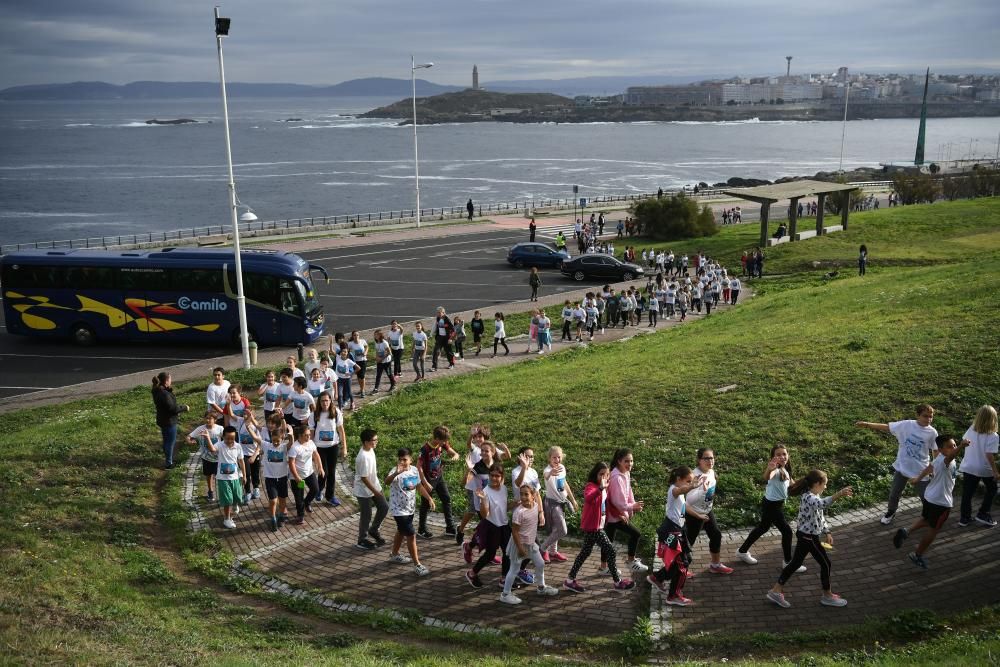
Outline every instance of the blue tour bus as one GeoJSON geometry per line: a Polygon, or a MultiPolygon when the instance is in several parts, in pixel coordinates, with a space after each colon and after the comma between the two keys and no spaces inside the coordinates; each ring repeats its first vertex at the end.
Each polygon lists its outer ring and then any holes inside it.
{"type": "MultiPolygon", "coordinates": [[[[99,341],[150,341],[232,343],[239,345],[239,325],[233,252],[214,249],[167,248],[148,251],[58,250],[30,250],[0,256],[0,275],[7,332],[11,334],[71,338],[83,346],[99,341]]],[[[250,337],[262,346],[308,344],[324,334],[324,314],[313,285],[311,271],[327,272],[294,254],[264,250],[251,250],[240,253],[250,337]]]]}

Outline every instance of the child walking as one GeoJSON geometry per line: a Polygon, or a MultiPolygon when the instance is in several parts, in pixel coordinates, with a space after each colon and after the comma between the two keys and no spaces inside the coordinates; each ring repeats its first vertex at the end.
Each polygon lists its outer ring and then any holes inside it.
{"type": "Polygon", "coordinates": [[[377,472],[377,463],[374,451],[378,443],[378,435],[374,429],[366,428],[361,432],[360,437],[362,446],[355,460],[354,494],[357,499],[360,509],[357,548],[364,550],[371,550],[386,543],[381,535],[379,529],[389,510],[377,472]],[[372,505],[377,509],[373,522],[372,518],[372,505]]]}
{"type": "Polygon", "coordinates": [[[412,337],[414,347],[412,355],[412,364],[415,375],[414,383],[419,382],[425,379],[425,362],[428,339],[428,335],[423,331],[422,323],[417,322],[412,337]]]}
{"type": "Polygon", "coordinates": [[[373,332],[374,345],[376,360],[376,375],[375,384],[372,393],[378,393],[380,388],[381,379],[384,373],[390,382],[389,392],[392,393],[396,386],[395,375],[392,368],[393,360],[391,345],[384,337],[383,333],[379,328],[373,332]]]}
{"type": "MultiPolygon", "coordinates": [[[[632,490],[631,473],[634,463],[633,451],[627,447],[616,450],[612,459],[610,479],[608,490],[607,519],[605,531],[612,544],[616,535],[619,531],[628,536],[627,557],[624,564],[634,573],[643,574],[649,570],[636,555],[641,534],[637,528],[631,524],[631,519],[635,513],[643,510],[645,504],[641,501],[636,501],[632,490]]],[[[607,570],[603,560],[600,573],[604,574],[607,570]]]]}
{"type": "Polygon", "coordinates": [[[463,318],[459,316],[456,316],[453,321],[455,336],[455,350],[459,359],[464,360],[464,344],[467,337],[465,327],[465,322],[463,318]]]}
{"type": "Polygon", "coordinates": [[[293,439],[293,432],[280,415],[274,415],[269,421],[263,435],[261,446],[262,452],[264,484],[269,506],[269,524],[272,532],[276,532],[287,518],[288,476],[288,451],[293,439]]]}
{"type": "MultiPolygon", "coordinates": [[[[511,519],[511,538],[506,546],[508,563],[529,559],[534,563],[536,571],[535,579],[538,595],[553,596],[558,593],[558,589],[545,585],[544,564],[536,539],[538,526],[544,525],[544,513],[536,498],[537,494],[529,484],[522,484],[518,493],[520,502],[513,512],[511,519]]],[[[517,568],[510,566],[506,575],[500,601],[512,605],[520,604],[522,600],[512,592],[515,581],[521,574],[517,568]]]]}
{"type": "MultiPolygon", "coordinates": [[[[737,551],[738,558],[745,563],[751,565],[757,564],[758,560],[749,552],[750,547],[773,526],[779,529],[781,536],[784,566],[792,560],[792,531],[784,515],[784,506],[788,496],[788,490],[793,481],[791,464],[786,446],[777,445],[771,448],[769,461],[762,476],[766,484],[764,495],[761,504],[761,517],[758,524],[747,537],[737,551]]],[[[796,572],[806,572],[806,567],[802,566],[796,572]]]]}
{"type": "Polygon", "coordinates": [[[697,451],[698,464],[693,473],[695,486],[686,496],[687,505],[686,518],[686,530],[689,543],[693,545],[703,528],[708,536],[711,560],[709,571],[716,574],[731,574],[733,570],[721,562],[721,547],[722,535],[717,526],[713,510],[717,481],[714,469],[715,459],[714,450],[702,448],[697,451]]]}
{"type": "Polygon", "coordinates": [[[538,355],[544,354],[546,347],[551,353],[552,347],[551,321],[547,316],[544,310],[540,310],[538,324],[538,355]]]}
{"type": "Polygon", "coordinates": [[[495,315],[495,328],[493,348],[493,354],[491,358],[496,356],[498,347],[498,345],[502,345],[505,351],[505,356],[509,355],[510,350],[506,343],[506,336],[504,320],[504,316],[502,312],[497,312],[495,315]]]}
{"type": "Polygon", "coordinates": [[[991,517],[991,508],[997,492],[997,481],[1000,477],[996,459],[1000,442],[998,438],[998,419],[996,410],[991,405],[983,405],[977,412],[974,422],[962,437],[969,442],[959,470],[963,475],[963,484],[959,525],[964,527],[972,521],[972,501],[980,481],[985,486],[984,498],[975,517],[976,523],[991,528],[996,526],[997,522],[991,517]]]}
{"type": "Polygon", "coordinates": [[[607,463],[599,462],[591,469],[584,492],[584,506],[581,519],[581,529],[584,534],[583,544],[567,578],[563,583],[563,587],[575,593],[581,593],[585,591],[584,587],[577,582],[576,576],[591,553],[595,544],[600,545],[602,560],[606,561],[616,590],[628,590],[635,587],[634,580],[622,578],[616,564],[616,551],[604,531],[607,490],[610,480],[610,471],[607,463]]]}
{"type": "MultiPolygon", "coordinates": [[[[504,547],[510,538],[510,529],[508,525],[507,509],[508,501],[507,488],[504,484],[504,467],[496,462],[490,469],[488,487],[474,491],[480,504],[479,511],[481,520],[477,531],[483,551],[473,567],[465,573],[465,577],[473,588],[482,588],[483,584],[478,573],[495,558],[498,550],[504,547]]],[[[508,552],[505,548],[502,557],[502,576],[509,574],[511,563],[508,552]]]]}
{"type": "Polygon", "coordinates": [[[553,446],[548,451],[548,464],[543,470],[546,494],[543,504],[545,523],[549,529],[549,536],[541,546],[543,560],[547,563],[551,560],[564,563],[567,559],[558,549],[559,540],[569,534],[565,517],[565,509],[568,504],[572,505],[573,511],[579,511],[578,505],[571,488],[567,481],[567,472],[563,462],[564,453],[561,447],[553,446]]]}
{"type": "Polygon", "coordinates": [[[940,454],[919,474],[909,481],[915,484],[928,475],[933,475],[925,491],[921,516],[908,530],[904,528],[897,530],[893,538],[893,545],[899,549],[910,534],[926,528],[928,530],[914,552],[908,554],[910,561],[917,566],[927,570],[928,565],[924,555],[948,517],[953,504],[953,491],[955,483],[956,467],[953,459],[971,442],[964,438],[959,447],[951,436],[939,435],[936,442],[940,454]]]}
{"type": "Polygon", "coordinates": [[[690,549],[684,529],[686,509],[686,495],[694,486],[692,471],[686,466],[680,466],[671,471],[667,496],[665,517],[657,531],[658,543],[657,555],[661,558],[663,565],[659,571],[647,576],[647,580],[662,593],[667,593],[667,605],[686,606],[692,602],[682,594],[683,587],[688,577],[688,567],[691,561],[690,549]],[[669,587],[664,583],[670,581],[669,587]]]}
{"type": "Polygon", "coordinates": [[[482,346],[482,338],[485,331],[485,325],[482,319],[480,311],[476,310],[470,323],[470,328],[473,335],[473,341],[476,346],[476,357],[480,354],[482,346]]]}
{"type": "Polygon", "coordinates": [[[233,529],[237,526],[233,520],[234,508],[238,508],[238,504],[243,497],[241,479],[246,477],[246,473],[242,449],[237,440],[237,430],[231,426],[224,427],[222,442],[217,447],[209,441],[206,446],[216,454],[218,458],[217,484],[219,496],[219,503],[223,519],[223,526],[228,529],[233,529]]]}
{"type": "Polygon", "coordinates": [[[413,561],[414,571],[418,576],[426,576],[430,571],[420,562],[413,522],[416,505],[416,494],[418,491],[433,510],[436,505],[426,489],[424,477],[419,467],[412,465],[412,451],[407,448],[400,448],[397,452],[397,466],[386,476],[386,482],[390,487],[389,507],[397,526],[389,561],[404,564],[413,561]],[[400,555],[399,550],[405,538],[410,558],[400,555]]]}
{"type": "Polygon", "coordinates": [[[847,601],[832,592],[830,579],[832,564],[826,548],[821,545],[820,536],[826,534],[828,544],[832,544],[832,536],[824,515],[824,510],[840,497],[850,497],[852,493],[851,486],[845,487],[831,496],[821,497],[828,484],[828,478],[825,472],[815,469],[789,487],[789,495],[802,495],[797,519],[796,544],[791,562],[786,565],[775,584],[767,594],[766,598],[784,609],[791,606],[783,594],[783,587],[802,564],[807,554],[811,554],[820,566],[820,574],[823,593],[819,603],[826,606],[841,607],[846,606],[847,601]]]}
{"type": "Polygon", "coordinates": [[[210,410],[205,412],[204,424],[197,427],[187,436],[186,441],[190,444],[199,446],[199,453],[202,464],[202,471],[206,481],[207,489],[207,500],[211,502],[214,498],[216,477],[218,466],[218,459],[214,449],[208,447],[209,442],[216,447],[222,438],[223,427],[216,424],[216,413],[210,410]]]}

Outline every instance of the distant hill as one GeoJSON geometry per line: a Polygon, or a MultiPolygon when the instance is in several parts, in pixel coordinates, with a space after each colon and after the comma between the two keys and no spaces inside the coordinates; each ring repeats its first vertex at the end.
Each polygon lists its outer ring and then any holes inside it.
{"type": "Polygon", "coordinates": [[[483,85],[488,90],[503,92],[547,92],[572,97],[578,95],[589,95],[600,96],[622,94],[629,86],[674,85],[687,84],[710,78],[705,76],[654,76],[641,75],[637,76],[597,76],[561,79],[523,80],[483,80],[483,85]]]}
{"type": "MultiPolygon", "coordinates": [[[[464,90],[460,92],[449,93],[417,99],[418,124],[430,124],[448,122],[473,122],[493,118],[509,119],[518,115],[531,115],[535,117],[562,114],[573,107],[572,99],[548,93],[507,93],[479,90],[464,90]]],[[[408,98],[360,115],[367,118],[392,118],[409,119],[412,114],[412,101],[408,98]]]]}
{"type": "MultiPolygon", "coordinates": [[[[168,82],[140,81],[122,85],[116,85],[103,82],[82,82],[18,86],[0,90],[0,100],[88,100],[192,98],[215,97],[220,94],[219,82],[168,82]]],[[[227,83],[227,94],[236,97],[267,97],[402,96],[411,94],[411,81],[404,79],[366,78],[352,80],[329,86],[313,86],[298,84],[272,83],[227,83]]],[[[425,96],[461,90],[459,86],[445,86],[418,79],[416,83],[417,94],[425,96]]]]}

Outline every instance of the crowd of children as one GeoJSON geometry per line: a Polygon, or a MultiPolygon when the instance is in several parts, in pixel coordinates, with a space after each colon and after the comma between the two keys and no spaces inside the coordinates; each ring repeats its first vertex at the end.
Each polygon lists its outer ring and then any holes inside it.
{"type": "MultiPolygon", "coordinates": [[[[461,545],[469,585],[484,588],[482,573],[490,565],[500,565],[501,602],[520,605],[514,586],[534,586],[541,597],[559,593],[545,581],[545,565],[568,560],[559,547],[568,533],[567,516],[578,512],[582,543],[562,588],[577,594],[586,590],[577,577],[596,546],[602,554],[597,573],[610,576],[615,590],[630,590],[637,585],[630,575],[644,575],[650,570],[637,553],[642,534],[632,521],[647,505],[633,493],[631,475],[636,455],[630,448],[617,449],[608,462],[594,463],[582,486],[580,504],[570,483],[563,448],[551,446],[539,474],[532,446],[519,448],[508,482],[506,462],[515,458],[507,444],[492,441],[490,428],[476,423],[466,439],[464,456],[452,446],[450,429],[439,425],[416,455],[406,447],[397,450],[395,467],[383,478],[379,476],[375,454],[379,435],[371,428],[362,430],[354,468],[353,492],[360,510],[356,548],[369,551],[387,544],[379,529],[390,512],[396,527],[388,560],[412,565],[418,577],[430,573],[419,557],[417,538],[432,539],[426,518],[439,500],[445,522],[444,535],[461,545]],[[446,463],[463,461],[467,511],[456,527],[444,473],[446,463]],[[620,562],[615,536],[627,539],[626,558],[620,562]],[[465,534],[475,519],[479,519],[468,541],[465,534]],[[405,540],[408,556],[399,553],[405,540]]],[[[259,425],[250,399],[216,367],[207,390],[204,422],[189,433],[187,443],[197,447],[208,501],[218,501],[225,529],[235,529],[240,507],[259,497],[262,482],[267,496],[269,529],[277,532],[288,519],[287,500],[290,488],[295,503],[295,524],[304,524],[316,501],[339,505],[334,477],[337,463],[349,455],[341,408],[325,361],[310,352],[305,371],[297,370],[294,357],[280,373],[280,384],[269,371],[256,393],[263,398],[263,426],[259,425]]],[[[949,516],[957,471],[964,473],[960,525],[997,526],[990,513],[1000,477],[996,409],[983,405],[960,441],[933,429],[934,407],[919,405],[914,419],[888,423],[856,422],[858,427],[889,433],[899,442],[884,526],[892,523],[904,486],[914,484],[923,504],[921,515],[910,527],[896,530],[891,540],[898,549],[914,533],[924,532],[920,543],[908,557],[916,567],[928,568],[927,551],[949,516]],[[981,482],[987,491],[978,512],[972,516],[972,497],[981,482]],[[964,451],[960,468],[954,461],[964,451]]],[[[783,609],[792,606],[783,589],[792,576],[806,571],[805,558],[810,555],[819,568],[822,606],[843,607],[848,601],[833,592],[831,550],[834,541],[824,511],[839,498],[852,496],[851,486],[825,496],[828,474],[815,468],[796,480],[787,446],[772,446],[761,479],[764,486],[759,522],[735,553],[747,565],[759,564],[749,548],[773,526],[781,532],[782,566],[766,598],[783,609]],[[801,495],[794,536],[783,511],[787,499],[801,495]]],[[[684,595],[694,544],[703,531],[709,542],[708,574],[729,575],[734,570],[722,561],[722,536],[713,514],[718,480],[716,450],[702,447],[695,454],[695,467],[679,466],[669,471],[663,520],[656,532],[656,554],[663,565],[645,578],[672,605],[685,606],[693,602],[684,595]]],[[[156,376],[153,388],[158,410],[166,404],[157,392],[170,391],[169,377],[156,376]]],[[[392,343],[379,355],[379,364],[392,365],[392,343]]],[[[351,338],[355,350],[366,347],[355,331],[351,338]]],[[[174,417],[187,406],[172,407],[174,417]]]]}

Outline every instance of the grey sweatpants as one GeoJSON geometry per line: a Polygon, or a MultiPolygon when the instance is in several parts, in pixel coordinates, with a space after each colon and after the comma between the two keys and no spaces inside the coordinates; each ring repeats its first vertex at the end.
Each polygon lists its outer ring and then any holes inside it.
{"type": "MultiPolygon", "coordinates": [[[[889,496],[886,516],[893,516],[897,510],[900,499],[905,488],[908,482],[909,478],[898,471],[894,471],[893,481],[889,496]]],[[[921,500],[924,498],[925,491],[930,480],[924,479],[915,485],[918,495],[921,500]]]]}

